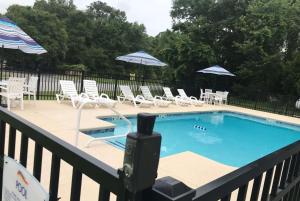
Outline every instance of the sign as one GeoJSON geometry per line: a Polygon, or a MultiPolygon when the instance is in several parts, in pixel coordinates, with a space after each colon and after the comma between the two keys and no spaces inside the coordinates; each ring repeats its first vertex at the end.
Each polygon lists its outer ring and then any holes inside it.
{"type": "Polygon", "coordinates": [[[49,195],[43,188],[37,179],[30,174],[23,166],[11,158],[4,156],[3,173],[3,182],[2,197],[2,201],[49,201],[49,195]]]}

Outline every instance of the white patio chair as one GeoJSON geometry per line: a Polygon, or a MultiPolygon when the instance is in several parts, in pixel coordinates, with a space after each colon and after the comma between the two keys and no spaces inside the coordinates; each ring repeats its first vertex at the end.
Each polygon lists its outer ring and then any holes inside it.
{"type": "Polygon", "coordinates": [[[7,86],[7,87],[0,86],[0,88],[4,91],[0,92],[0,94],[1,96],[6,98],[7,100],[7,107],[9,111],[11,106],[11,101],[18,100],[20,101],[20,107],[22,111],[24,108],[23,99],[24,85],[26,78],[21,78],[11,77],[8,79],[7,86]]]}
{"type": "Polygon", "coordinates": [[[59,82],[61,87],[60,94],[56,94],[57,102],[60,103],[61,103],[62,100],[66,99],[70,99],[72,104],[72,106],[76,108],[78,106],[75,104],[79,103],[88,102],[92,102],[96,103],[96,101],[91,100],[88,96],[88,95],[83,93],[79,94],[77,92],[74,82],[69,80],[60,80],[59,82]]]}
{"type": "Polygon", "coordinates": [[[200,96],[199,100],[204,101],[206,102],[207,96],[205,92],[204,92],[202,88],[200,90],[200,96]]]}
{"type": "Polygon", "coordinates": [[[31,97],[32,95],[35,102],[36,100],[37,87],[38,81],[38,77],[35,77],[34,76],[30,77],[30,78],[27,85],[25,85],[24,95],[28,95],[28,100],[31,100],[31,97]]]}
{"type": "Polygon", "coordinates": [[[214,94],[214,99],[213,100],[214,104],[219,104],[220,106],[223,102],[224,92],[222,91],[216,91],[215,96],[214,94]]]}
{"type": "Polygon", "coordinates": [[[214,95],[212,89],[205,89],[205,102],[209,104],[212,104],[214,100],[214,95]]]}
{"type": "Polygon", "coordinates": [[[196,97],[192,96],[188,97],[184,90],[182,89],[177,89],[178,92],[181,98],[190,102],[190,104],[194,105],[195,106],[201,106],[206,102],[197,99],[196,97]]]}
{"type": "Polygon", "coordinates": [[[175,98],[172,93],[170,88],[168,87],[163,87],[164,95],[165,100],[171,101],[175,103],[177,105],[183,106],[187,106],[190,105],[190,101],[187,101],[183,99],[179,96],[175,96],[175,98]]]}
{"type": "Polygon", "coordinates": [[[205,93],[212,93],[212,89],[205,89],[205,93]]]}
{"type": "Polygon", "coordinates": [[[99,96],[97,85],[95,80],[83,80],[84,90],[85,94],[88,95],[89,98],[98,102],[99,102],[100,106],[102,104],[112,106],[110,107],[115,107],[117,101],[110,99],[108,95],[104,93],[101,93],[99,96]]]}
{"type": "Polygon", "coordinates": [[[155,104],[154,103],[154,102],[146,100],[143,96],[139,95],[138,95],[135,97],[131,90],[129,86],[125,85],[119,85],[121,92],[121,96],[117,96],[119,102],[122,103],[126,101],[127,100],[133,103],[136,108],[139,104],[140,107],[149,107],[155,104]]]}
{"type": "Polygon", "coordinates": [[[228,102],[228,98],[229,92],[228,91],[224,91],[223,93],[222,102],[224,102],[224,104],[227,104],[228,102]]]}
{"type": "Polygon", "coordinates": [[[154,98],[148,86],[140,86],[141,91],[143,95],[146,100],[153,101],[155,106],[163,107],[167,107],[173,102],[165,100],[164,100],[162,96],[155,96],[154,98]]]}

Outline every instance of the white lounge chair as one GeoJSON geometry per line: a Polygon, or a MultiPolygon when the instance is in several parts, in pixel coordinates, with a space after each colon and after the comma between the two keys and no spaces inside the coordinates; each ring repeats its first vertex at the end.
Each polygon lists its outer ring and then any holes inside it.
{"type": "Polygon", "coordinates": [[[152,97],[154,96],[152,95],[150,90],[148,86],[140,86],[140,88],[145,99],[151,101],[153,101],[155,106],[166,107],[167,107],[173,102],[165,100],[164,101],[163,97],[159,96],[152,97]]]}
{"type": "Polygon", "coordinates": [[[62,100],[66,99],[70,99],[73,107],[77,107],[76,103],[89,102],[95,102],[96,104],[96,101],[91,100],[88,96],[88,95],[83,93],[79,94],[77,92],[74,82],[69,80],[61,80],[59,81],[61,89],[60,94],[56,94],[57,101],[59,104],[62,100]]]}
{"type": "Polygon", "coordinates": [[[24,95],[28,95],[28,100],[30,100],[32,95],[35,102],[36,98],[37,88],[38,81],[38,77],[33,77],[34,76],[30,77],[30,78],[27,85],[25,85],[24,95]]]}
{"type": "Polygon", "coordinates": [[[23,98],[24,87],[25,81],[27,79],[23,78],[11,77],[8,79],[7,86],[7,87],[0,86],[1,89],[5,91],[0,92],[0,94],[1,96],[6,98],[7,100],[7,107],[10,111],[11,101],[18,100],[20,101],[20,107],[22,111],[24,109],[23,98]]]}
{"type": "Polygon", "coordinates": [[[115,106],[117,102],[117,101],[110,99],[108,95],[104,93],[101,93],[99,96],[97,85],[95,80],[84,80],[83,83],[84,87],[84,91],[86,95],[88,95],[89,98],[96,101],[101,105],[102,104],[108,105],[112,107],[116,107],[115,106]]]}
{"type": "Polygon", "coordinates": [[[206,102],[197,99],[196,97],[192,96],[188,97],[183,89],[177,89],[178,92],[181,98],[190,102],[190,104],[194,105],[195,106],[201,106],[206,102]]]}
{"type": "Polygon", "coordinates": [[[146,100],[143,96],[139,95],[138,95],[135,97],[131,90],[129,86],[123,85],[119,85],[122,95],[117,97],[119,102],[122,103],[127,100],[133,102],[133,103],[135,107],[139,105],[141,107],[149,107],[155,104],[154,103],[154,102],[146,100]]]}
{"type": "Polygon", "coordinates": [[[190,105],[190,101],[187,101],[183,99],[179,96],[175,96],[175,98],[172,93],[170,88],[168,87],[163,87],[164,95],[164,97],[166,100],[174,102],[176,105],[185,106],[186,106],[190,105]]]}

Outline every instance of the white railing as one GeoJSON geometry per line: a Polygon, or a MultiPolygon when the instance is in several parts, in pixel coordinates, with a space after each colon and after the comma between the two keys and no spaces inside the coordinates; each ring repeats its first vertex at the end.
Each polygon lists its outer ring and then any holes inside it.
{"type": "MultiPolygon", "coordinates": [[[[128,125],[128,132],[122,135],[109,136],[105,137],[96,138],[89,140],[87,144],[86,143],[86,147],[90,147],[89,146],[92,142],[105,140],[110,139],[119,138],[127,136],[128,133],[132,132],[132,123],[123,115],[108,104],[101,104],[112,111],[118,116],[125,121],[128,125]]],[[[82,103],[81,104],[78,109],[77,122],[76,127],[76,131],[75,146],[78,146],[78,142],[79,138],[80,129],[81,115],[83,107],[87,104],[100,104],[94,101],[88,102],[90,101],[87,101],[82,103]]]]}

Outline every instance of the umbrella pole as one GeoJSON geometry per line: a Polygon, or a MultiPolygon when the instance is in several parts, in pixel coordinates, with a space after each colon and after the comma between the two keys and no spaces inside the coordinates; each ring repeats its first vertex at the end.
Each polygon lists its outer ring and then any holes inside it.
{"type": "Polygon", "coordinates": [[[146,75],[145,67],[143,67],[143,73],[142,86],[144,85],[145,79],[145,73],[146,75]]]}

